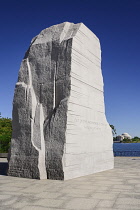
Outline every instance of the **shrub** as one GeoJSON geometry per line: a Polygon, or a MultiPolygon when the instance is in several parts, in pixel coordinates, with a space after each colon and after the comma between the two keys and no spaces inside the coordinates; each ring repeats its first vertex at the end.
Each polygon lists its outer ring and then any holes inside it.
{"type": "Polygon", "coordinates": [[[9,151],[8,150],[10,146],[11,137],[12,133],[12,120],[9,118],[2,118],[0,114],[0,151],[1,153],[5,153],[9,151]]]}

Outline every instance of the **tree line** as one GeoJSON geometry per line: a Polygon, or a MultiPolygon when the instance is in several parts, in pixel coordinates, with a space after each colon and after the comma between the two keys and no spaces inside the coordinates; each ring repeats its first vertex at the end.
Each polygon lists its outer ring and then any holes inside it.
{"type": "Polygon", "coordinates": [[[5,118],[1,116],[1,112],[0,115],[0,153],[7,153],[10,146],[10,144],[12,133],[12,122],[11,118],[5,118]]]}

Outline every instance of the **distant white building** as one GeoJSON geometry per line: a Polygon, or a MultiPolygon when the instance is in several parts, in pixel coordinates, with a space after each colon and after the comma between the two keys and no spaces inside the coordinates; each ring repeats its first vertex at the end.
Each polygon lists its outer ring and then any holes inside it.
{"type": "Polygon", "coordinates": [[[122,135],[118,135],[116,138],[116,141],[120,142],[124,140],[122,139],[132,139],[132,137],[127,133],[123,133],[122,135]]]}
{"type": "Polygon", "coordinates": [[[128,133],[124,133],[120,136],[122,136],[126,139],[132,139],[132,138],[128,133]]]}
{"type": "Polygon", "coordinates": [[[116,137],[116,141],[120,141],[119,142],[123,140],[124,138],[124,136],[120,135],[116,137]]]}

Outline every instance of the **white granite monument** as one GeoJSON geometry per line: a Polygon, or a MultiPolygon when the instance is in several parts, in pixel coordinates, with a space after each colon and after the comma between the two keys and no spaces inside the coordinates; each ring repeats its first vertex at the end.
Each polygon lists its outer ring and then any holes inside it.
{"type": "Polygon", "coordinates": [[[113,139],[111,129],[106,119],[105,113],[104,100],[103,80],[101,68],[101,52],[99,40],[94,33],[87,28],[83,23],[75,24],[66,22],[61,24],[55,25],[44,30],[31,41],[31,44],[22,61],[19,73],[18,80],[16,84],[13,105],[13,131],[11,143],[11,154],[9,162],[9,166],[8,175],[15,176],[30,178],[47,179],[54,179],[65,180],[90,174],[114,168],[113,148],[112,150],[113,139]]]}

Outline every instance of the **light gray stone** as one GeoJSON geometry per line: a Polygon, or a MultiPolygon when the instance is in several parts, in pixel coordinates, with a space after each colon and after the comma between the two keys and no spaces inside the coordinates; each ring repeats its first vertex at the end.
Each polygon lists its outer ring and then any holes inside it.
{"type": "Polygon", "coordinates": [[[13,105],[13,130],[11,144],[11,148],[8,174],[13,176],[42,179],[55,179],[64,180],[86,175],[105,170],[112,169],[114,165],[112,146],[113,143],[111,129],[105,117],[104,104],[103,81],[101,69],[101,52],[99,40],[83,23],[75,24],[66,22],[61,24],[53,26],[44,30],[30,42],[31,44],[22,61],[19,73],[18,80],[16,84],[13,105]]]}
{"type": "Polygon", "coordinates": [[[67,203],[66,206],[63,207],[67,209],[82,210],[90,210],[94,208],[99,202],[99,200],[97,199],[90,199],[80,198],[76,198],[72,200],[67,203]]]}
{"type": "Polygon", "coordinates": [[[0,181],[4,184],[0,184],[0,194],[3,196],[0,196],[0,210],[23,209],[23,210],[32,209],[54,209],[65,210],[74,209],[82,210],[80,209],[109,210],[125,209],[129,210],[140,209],[140,193],[135,192],[137,184],[132,183],[133,189],[129,188],[123,192],[121,188],[116,188],[117,192],[113,192],[114,186],[117,185],[116,181],[120,179],[122,180],[124,184],[129,187],[128,180],[134,180],[138,177],[140,168],[140,162],[138,157],[135,161],[136,161],[138,166],[139,167],[135,168],[134,162],[132,157],[116,157],[115,160],[115,165],[116,169],[111,170],[82,177],[65,181],[45,180],[41,180],[29,179],[7,176],[0,176],[0,181]],[[100,183],[96,186],[97,181],[98,183],[98,178],[110,181],[110,184],[108,183],[109,188],[104,189],[102,192],[98,193],[95,190],[104,188],[104,184],[100,183]],[[81,186],[87,186],[84,193],[84,188],[80,193],[81,186]],[[89,183],[93,187],[92,192],[88,187],[89,183]],[[9,182],[15,184],[16,187],[10,185],[9,187],[9,182]],[[134,176],[130,178],[129,175],[133,172],[134,176]],[[126,162],[128,163],[127,169],[123,166],[125,166],[126,162]],[[119,171],[124,172],[122,176],[119,171]],[[51,192],[52,189],[55,192],[51,192]],[[24,184],[26,185],[21,185],[21,183],[24,184]],[[76,189],[76,192],[73,190],[76,189]]]}
{"type": "Polygon", "coordinates": [[[113,199],[113,201],[111,200],[101,200],[98,205],[98,207],[105,207],[105,208],[109,207],[109,208],[113,207],[113,206],[115,202],[113,199]]]}

